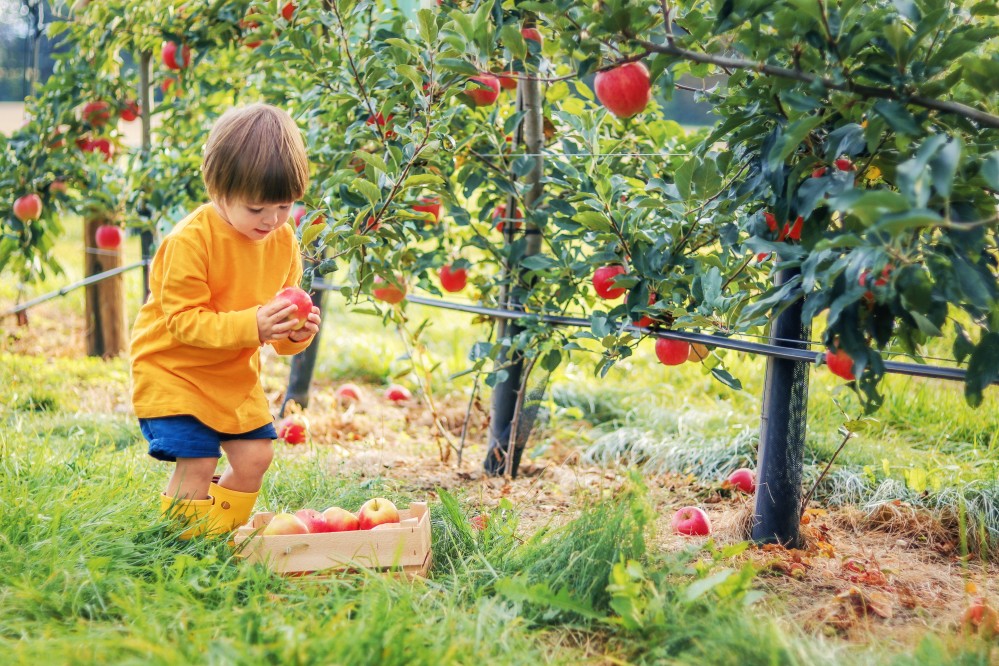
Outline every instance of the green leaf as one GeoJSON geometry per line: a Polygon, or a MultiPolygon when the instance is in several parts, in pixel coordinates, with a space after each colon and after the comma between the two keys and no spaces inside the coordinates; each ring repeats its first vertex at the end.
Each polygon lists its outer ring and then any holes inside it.
{"type": "Polygon", "coordinates": [[[590,619],[602,619],[602,615],[598,613],[586,602],[572,597],[570,593],[565,587],[553,592],[547,583],[539,583],[529,586],[524,577],[502,578],[494,583],[497,592],[511,601],[525,602],[562,611],[571,612],[590,619]]]}
{"type": "Polygon", "coordinates": [[[999,192],[999,151],[994,151],[983,156],[981,160],[980,173],[986,182],[989,188],[996,192],[999,192]]]}
{"type": "Polygon", "coordinates": [[[686,601],[694,601],[724,582],[737,571],[731,568],[724,568],[705,578],[696,581],[687,587],[684,592],[683,596],[686,601]]]}
{"type": "Polygon", "coordinates": [[[370,165],[378,171],[382,173],[388,173],[389,169],[388,165],[378,156],[363,150],[359,150],[354,152],[354,157],[359,159],[370,165]]]}
{"type": "Polygon", "coordinates": [[[974,407],[980,406],[983,401],[983,391],[999,378],[999,332],[990,332],[983,335],[979,343],[970,357],[966,376],[965,393],[967,403],[974,407]]]}
{"type": "Polygon", "coordinates": [[[376,185],[367,180],[360,178],[356,178],[351,182],[350,189],[358,193],[366,199],[371,205],[375,205],[379,200],[381,196],[381,189],[376,185]]]}
{"type": "Polygon", "coordinates": [[[442,178],[434,174],[414,174],[405,179],[400,188],[405,189],[417,187],[426,187],[438,185],[444,182],[442,178]]]}
{"type": "Polygon", "coordinates": [[[575,214],[572,219],[588,229],[596,231],[610,231],[612,228],[610,221],[604,214],[596,211],[582,211],[575,214]]]}
{"type": "Polygon", "coordinates": [[[943,225],[943,218],[934,211],[924,208],[906,211],[901,213],[884,215],[878,223],[872,228],[877,231],[884,231],[894,236],[915,228],[943,225]]]}
{"type": "Polygon", "coordinates": [[[438,36],[438,31],[435,13],[429,9],[420,9],[418,12],[418,21],[420,36],[427,44],[434,44],[438,36]]]}
{"type": "Polygon", "coordinates": [[[311,224],[303,231],[300,243],[301,247],[308,247],[327,227],[323,224],[311,224]]]}
{"type": "Polygon", "coordinates": [[[421,51],[415,43],[399,38],[389,38],[384,40],[386,43],[396,47],[404,49],[416,58],[421,58],[421,51]]]}

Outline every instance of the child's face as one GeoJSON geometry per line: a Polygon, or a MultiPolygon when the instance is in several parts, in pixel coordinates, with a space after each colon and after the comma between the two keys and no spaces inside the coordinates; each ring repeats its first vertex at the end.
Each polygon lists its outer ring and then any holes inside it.
{"type": "Polygon", "coordinates": [[[251,240],[261,240],[288,221],[291,213],[293,202],[269,203],[265,204],[252,202],[222,200],[214,203],[216,207],[224,219],[239,232],[251,240]]]}

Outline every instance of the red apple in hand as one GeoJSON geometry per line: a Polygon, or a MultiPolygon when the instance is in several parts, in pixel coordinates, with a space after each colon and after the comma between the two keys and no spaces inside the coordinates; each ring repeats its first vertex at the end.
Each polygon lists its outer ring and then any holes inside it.
{"type": "Polygon", "coordinates": [[[853,360],[843,349],[833,351],[831,350],[826,352],[825,357],[826,364],[832,373],[846,380],[854,380],[855,376],[853,372],[853,360]]]}
{"type": "Polygon", "coordinates": [[[262,531],[262,535],[296,535],[309,533],[308,526],[298,517],[289,513],[277,513],[272,518],[262,531]]]}
{"type": "Polygon", "coordinates": [[[392,402],[404,402],[409,400],[412,398],[412,394],[407,388],[397,384],[392,384],[385,390],[385,397],[392,402]]]}
{"type": "Polygon", "coordinates": [[[617,298],[624,294],[626,289],[622,287],[614,287],[612,286],[616,277],[626,273],[626,269],[620,265],[613,265],[600,267],[595,271],[592,277],[592,283],[597,293],[600,297],[608,300],[617,298]]]}
{"type": "Polygon", "coordinates": [[[454,293],[462,291],[465,287],[467,283],[467,270],[463,268],[454,268],[450,264],[440,268],[438,273],[442,288],[446,291],[454,293]]]}
{"type": "Polygon", "coordinates": [[[613,114],[622,118],[630,117],[644,110],[651,98],[650,83],[650,76],[646,67],[641,62],[632,62],[595,74],[594,89],[598,100],[613,114]]]}
{"type": "Polygon", "coordinates": [[[727,482],[733,487],[737,488],[743,492],[751,494],[755,492],[755,473],[751,470],[747,468],[739,468],[731,473],[727,478],[727,482]]]}
{"type": "Polygon", "coordinates": [[[656,342],[655,347],[655,352],[660,362],[665,365],[670,366],[679,365],[687,361],[690,351],[690,347],[689,343],[679,340],[663,338],[659,338],[656,342]]]}
{"type": "Polygon", "coordinates": [[[360,529],[358,517],[353,513],[337,506],[333,506],[325,510],[322,515],[327,523],[331,528],[329,531],[333,532],[352,531],[360,529]]]}
{"type": "Polygon", "coordinates": [[[36,220],[41,216],[42,208],[42,201],[39,195],[34,193],[25,195],[16,199],[13,205],[13,213],[21,222],[36,220]]]}
{"type": "Polygon", "coordinates": [[[680,509],[672,516],[671,525],[675,533],[690,536],[706,536],[711,534],[711,528],[709,519],[706,513],[700,508],[688,506],[680,509]]]}
{"type": "Polygon", "coordinates": [[[488,87],[470,86],[466,87],[465,94],[474,106],[488,106],[495,103],[499,95],[501,89],[499,80],[496,76],[489,74],[483,74],[471,77],[469,81],[474,81],[488,87]]]}
{"type": "Polygon", "coordinates": [[[302,509],[297,511],[293,514],[302,521],[308,529],[309,533],[322,533],[334,531],[323,514],[313,509],[302,509]]]}
{"type": "Polygon", "coordinates": [[[278,434],[283,440],[289,444],[295,445],[305,443],[307,436],[307,432],[305,424],[301,417],[291,416],[282,420],[278,426],[278,434]]]}
{"type": "Polygon", "coordinates": [[[344,401],[350,400],[351,401],[360,402],[361,398],[360,396],[361,392],[359,387],[351,383],[346,383],[337,388],[335,394],[338,399],[344,401]]]}
{"type": "Polygon", "coordinates": [[[288,287],[277,293],[276,298],[285,300],[296,307],[290,318],[294,318],[297,322],[293,330],[298,330],[304,327],[312,310],[313,303],[309,294],[300,288],[294,287],[288,287]]]}
{"type": "Polygon", "coordinates": [[[95,233],[95,241],[98,248],[101,249],[114,250],[120,247],[124,238],[124,233],[122,229],[115,225],[105,225],[98,226],[95,233]]]}
{"type": "Polygon", "coordinates": [[[389,500],[382,498],[374,498],[365,502],[361,507],[358,513],[358,518],[360,529],[365,530],[370,529],[378,525],[389,523],[398,523],[400,519],[399,513],[395,505],[389,500]]]}

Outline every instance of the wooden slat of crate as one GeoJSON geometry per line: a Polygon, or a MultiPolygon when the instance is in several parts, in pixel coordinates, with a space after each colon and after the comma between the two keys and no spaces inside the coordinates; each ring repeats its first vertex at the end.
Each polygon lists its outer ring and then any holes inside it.
{"type": "Polygon", "coordinates": [[[409,508],[400,510],[400,525],[371,530],[298,535],[269,535],[253,534],[273,519],[274,513],[256,513],[248,524],[237,531],[234,541],[240,549],[239,556],[250,562],[263,563],[277,573],[290,574],[321,571],[336,568],[342,569],[360,566],[377,569],[395,568],[408,575],[411,571],[416,575],[429,569],[431,542],[429,511],[425,502],[414,502],[409,508]]]}

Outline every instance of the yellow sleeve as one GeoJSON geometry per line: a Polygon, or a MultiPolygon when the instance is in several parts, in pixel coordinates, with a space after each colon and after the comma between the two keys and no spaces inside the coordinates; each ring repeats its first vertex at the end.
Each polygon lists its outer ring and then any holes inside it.
{"type": "MultiPolygon", "coordinates": [[[[275,341],[271,344],[275,351],[280,355],[295,355],[305,350],[311,343],[314,336],[313,335],[301,342],[294,342],[287,339],[275,341]]],[[[303,271],[301,256],[297,249],[297,244],[295,244],[294,258],[291,264],[290,270],[285,282],[284,287],[295,286],[299,286],[302,277],[303,271]]]]}
{"type": "Polygon", "coordinates": [[[181,237],[165,240],[161,289],[158,295],[165,316],[167,329],[173,337],[181,343],[196,347],[223,349],[259,348],[260,343],[256,317],[258,305],[244,310],[229,312],[215,312],[211,306],[211,294],[207,281],[207,256],[181,237]]]}

